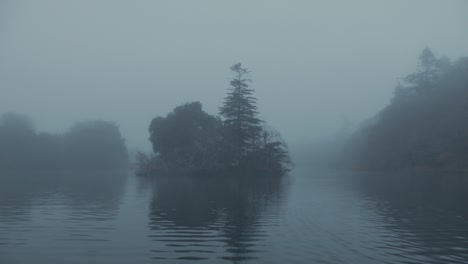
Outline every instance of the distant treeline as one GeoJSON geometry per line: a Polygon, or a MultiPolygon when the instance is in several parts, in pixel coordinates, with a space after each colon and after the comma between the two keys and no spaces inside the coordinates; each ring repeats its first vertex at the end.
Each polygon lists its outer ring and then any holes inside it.
{"type": "Polygon", "coordinates": [[[239,63],[230,67],[234,75],[230,82],[230,87],[219,112],[219,116],[210,115],[202,110],[202,104],[198,102],[187,103],[176,107],[172,112],[163,117],[159,116],[153,119],[149,127],[150,139],[154,152],[151,156],[140,152],[137,158],[139,162],[138,174],[143,175],[205,174],[232,172],[254,173],[255,174],[281,175],[288,171],[291,164],[286,145],[277,132],[267,127],[265,122],[259,119],[256,104],[257,99],[253,95],[253,90],[249,86],[249,71],[239,63]]]}
{"type": "Polygon", "coordinates": [[[380,112],[374,119],[369,121],[353,136],[347,153],[352,155],[345,160],[350,164],[362,169],[394,169],[417,168],[452,170],[468,170],[468,58],[464,57],[452,63],[448,58],[436,58],[431,50],[427,48],[420,54],[418,70],[404,78],[404,83],[397,86],[391,103],[380,112]]]}
{"type": "Polygon", "coordinates": [[[36,132],[31,120],[27,117],[16,113],[7,113],[0,116],[0,169],[20,169],[24,170],[35,169],[106,169],[127,166],[128,162],[128,155],[124,140],[122,137],[116,124],[105,121],[91,121],[76,123],[70,130],[63,134],[58,134],[40,133],[36,132]]]}

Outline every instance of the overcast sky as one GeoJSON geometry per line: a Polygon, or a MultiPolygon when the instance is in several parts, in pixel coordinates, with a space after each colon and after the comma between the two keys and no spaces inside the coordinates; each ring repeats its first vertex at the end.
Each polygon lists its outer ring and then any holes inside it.
{"type": "Polygon", "coordinates": [[[335,133],[346,119],[356,124],[375,114],[388,103],[398,79],[415,69],[419,53],[427,46],[436,54],[455,58],[468,55],[468,0],[375,0],[311,1],[239,0],[235,1],[119,0],[0,0],[0,112],[15,111],[31,115],[40,131],[62,132],[75,121],[98,118],[117,122],[130,147],[149,149],[147,128],[152,118],[158,115],[164,115],[175,106],[184,102],[197,100],[202,102],[206,111],[215,115],[222,102],[230,76],[229,66],[240,61],[250,69],[262,118],[278,129],[290,143],[303,142],[324,138],[335,133]]]}

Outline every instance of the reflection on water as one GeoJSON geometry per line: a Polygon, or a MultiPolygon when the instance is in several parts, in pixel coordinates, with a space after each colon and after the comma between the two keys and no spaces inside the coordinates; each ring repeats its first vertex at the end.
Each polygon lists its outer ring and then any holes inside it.
{"type": "Polygon", "coordinates": [[[53,172],[30,172],[26,173],[8,172],[2,172],[0,178],[0,263],[46,263],[52,261],[57,261],[65,257],[66,249],[62,247],[66,243],[71,248],[95,241],[107,241],[106,235],[113,231],[109,221],[116,217],[122,197],[126,172],[81,172],[55,171],[53,172]],[[52,247],[63,248],[62,253],[57,250],[49,251],[52,247]]]}
{"type": "Polygon", "coordinates": [[[127,176],[127,172],[0,173],[0,263],[175,263],[197,262],[208,263],[468,263],[468,178],[462,175],[419,176],[414,174],[406,175],[371,175],[361,182],[346,174],[297,168],[288,179],[235,178],[222,176],[218,178],[170,178],[142,179],[127,176]]]}
{"type": "Polygon", "coordinates": [[[371,208],[379,214],[387,229],[396,235],[395,239],[399,241],[400,248],[395,254],[404,254],[407,261],[430,263],[468,263],[468,177],[462,174],[407,172],[403,173],[379,175],[364,175],[360,184],[361,191],[369,196],[374,201],[371,208]]]}
{"type": "Polygon", "coordinates": [[[245,177],[241,178],[229,177],[222,175],[216,178],[158,178],[152,183],[153,189],[153,196],[150,203],[151,207],[149,227],[151,230],[150,237],[159,242],[157,249],[153,249],[155,259],[167,259],[174,258],[188,260],[198,260],[214,258],[237,261],[255,259],[258,252],[269,250],[264,244],[267,236],[265,229],[269,226],[274,225],[280,203],[284,200],[283,196],[284,178],[262,178],[245,177]]]}
{"type": "Polygon", "coordinates": [[[0,179],[0,221],[5,222],[11,220],[19,221],[22,220],[30,220],[31,216],[31,209],[36,206],[46,205],[55,206],[61,205],[66,206],[69,211],[69,218],[84,216],[88,219],[93,220],[105,220],[112,217],[118,209],[119,203],[122,197],[126,172],[118,171],[89,172],[85,171],[81,172],[56,171],[54,172],[32,172],[26,173],[2,172],[0,179]]]}

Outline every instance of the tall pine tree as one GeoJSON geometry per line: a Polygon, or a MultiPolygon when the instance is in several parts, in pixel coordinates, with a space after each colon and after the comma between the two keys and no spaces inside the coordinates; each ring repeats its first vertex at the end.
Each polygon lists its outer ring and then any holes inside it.
{"type": "Polygon", "coordinates": [[[236,165],[240,164],[244,158],[258,147],[262,129],[261,123],[264,122],[257,117],[258,113],[256,103],[257,99],[252,95],[254,90],[249,87],[248,83],[252,81],[249,78],[249,71],[241,66],[241,62],[230,67],[234,74],[234,78],[230,82],[230,87],[224,101],[223,105],[220,109],[220,114],[223,118],[224,131],[223,132],[223,139],[225,147],[229,157],[229,163],[236,165]]]}

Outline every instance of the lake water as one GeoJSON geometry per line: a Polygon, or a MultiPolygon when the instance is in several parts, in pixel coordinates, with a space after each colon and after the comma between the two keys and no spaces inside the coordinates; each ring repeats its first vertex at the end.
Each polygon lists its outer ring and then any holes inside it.
{"type": "Polygon", "coordinates": [[[1,173],[0,181],[0,263],[12,264],[21,263],[239,263],[468,263],[468,220],[466,196],[446,188],[441,191],[422,191],[407,184],[402,188],[387,186],[382,189],[356,184],[351,175],[335,172],[297,168],[287,178],[270,180],[260,179],[253,180],[228,178],[212,179],[174,178],[142,179],[123,172],[103,173],[1,173]]]}

